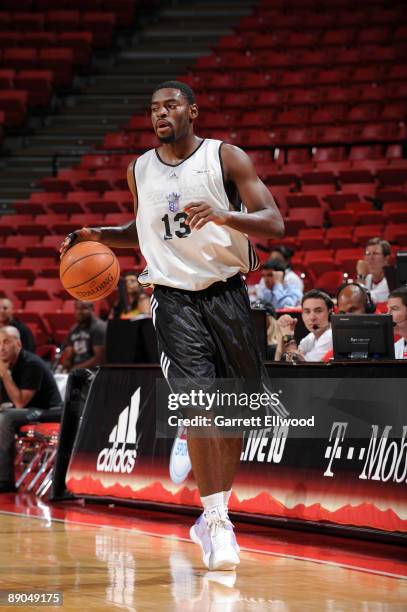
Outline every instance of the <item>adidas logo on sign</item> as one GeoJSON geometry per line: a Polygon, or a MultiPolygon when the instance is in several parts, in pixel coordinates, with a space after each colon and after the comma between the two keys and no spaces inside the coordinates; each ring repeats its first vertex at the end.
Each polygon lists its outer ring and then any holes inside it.
{"type": "Polygon", "coordinates": [[[111,447],[102,449],[97,458],[96,470],[100,472],[119,473],[131,473],[134,468],[137,454],[136,443],[136,429],[139,412],[140,402],[140,386],[131,397],[130,409],[128,405],[120,414],[117,423],[111,432],[108,441],[111,447]]]}

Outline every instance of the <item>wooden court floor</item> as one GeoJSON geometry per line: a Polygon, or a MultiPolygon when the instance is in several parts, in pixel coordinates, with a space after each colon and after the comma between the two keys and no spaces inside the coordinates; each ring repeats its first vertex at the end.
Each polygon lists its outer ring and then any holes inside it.
{"type": "Polygon", "coordinates": [[[391,546],[375,559],[374,551],[381,547],[375,545],[356,551],[357,546],[350,540],[331,547],[327,536],[321,545],[314,542],[316,536],[283,530],[257,529],[240,526],[242,550],[241,565],[237,572],[210,572],[203,569],[197,546],[187,540],[190,517],[177,517],[136,511],[132,509],[104,509],[100,506],[89,508],[64,506],[59,510],[40,501],[26,507],[21,503],[0,506],[0,581],[1,601],[0,610],[103,610],[178,612],[183,610],[227,612],[260,611],[285,612],[319,611],[334,612],[407,612],[407,572],[403,571],[402,550],[391,546]],[[62,592],[64,604],[60,607],[9,606],[3,603],[6,591],[62,592]]]}

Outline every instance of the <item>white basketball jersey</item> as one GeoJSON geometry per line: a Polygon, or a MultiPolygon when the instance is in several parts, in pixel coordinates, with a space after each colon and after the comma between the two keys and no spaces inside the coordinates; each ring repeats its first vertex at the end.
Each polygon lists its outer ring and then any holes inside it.
{"type": "Polygon", "coordinates": [[[221,141],[206,138],[189,157],[175,166],[164,163],[155,149],[150,150],[138,158],[134,166],[134,170],[138,199],[137,226],[140,248],[148,265],[139,278],[141,285],[158,284],[186,290],[203,290],[218,281],[225,281],[239,272],[245,273],[258,268],[259,262],[256,254],[246,235],[236,230],[209,222],[202,229],[196,230],[185,224],[187,216],[183,209],[189,203],[204,201],[214,207],[224,210],[233,210],[225,191],[220,154],[221,141]]]}

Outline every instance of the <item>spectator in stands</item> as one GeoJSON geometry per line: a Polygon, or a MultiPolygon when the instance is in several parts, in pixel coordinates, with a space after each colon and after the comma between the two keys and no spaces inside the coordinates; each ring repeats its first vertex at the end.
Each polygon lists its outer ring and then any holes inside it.
{"type": "Polygon", "coordinates": [[[403,287],[400,287],[392,291],[389,296],[388,303],[388,311],[392,316],[396,333],[402,337],[395,343],[395,359],[407,359],[407,287],[403,287]]]}
{"type": "Polygon", "coordinates": [[[302,298],[303,293],[304,289],[304,285],[303,281],[300,276],[293,271],[291,267],[291,258],[294,253],[289,247],[282,245],[278,246],[274,246],[271,251],[270,255],[270,259],[278,259],[284,263],[286,267],[285,274],[285,283],[291,285],[295,286],[300,292],[302,298]]]}
{"type": "Polygon", "coordinates": [[[289,315],[283,315],[278,320],[278,324],[280,328],[282,336],[282,341],[280,346],[276,353],[276,360],[299,361],[316,362],[324,360],[324,356],[332,349],[332,333],[330,319],[334,308],[334,304],[330,297],[324,292],[317,289],[312,289],[304,294],[302,301],[302,318],[305,326],[310,333],[302,339],[298,346],[295,339],[294,332],[297,320],[289,315]]]}
{"type": "Polygon", "coordinates": [[[35,343],[33,335],[30,329],[22,322],[14,318],[14,306],[12,301],[7,298],[0,298],[0,329],[5,326],[12,326],[18,329],[20,333],[21,342],[24,349],[31,352],[35,352],[35,343]]]}
{"type": "Polygon", "coordinates": [[[364,287],[358,283],[349,283],[341,285],[337,293],[337,305],[339,314],[373,314],[376,308],[373,302],[369,291],[364,287]]]}
{"type": "Polygon", "coordinates": [[[384,267],[389,264],[391,249],[389,242],[380,238],[376,237],[369,240],[366,246],[364,259],[359,260],[356,267],[357,275],[357,280],[370,291],[372,299],[375,304],[387,301],[389,294],[389,287],[384,272],[384,267]]]}
{"type": "Polygon", "coordinates": [[[285,281],[285,273],[286,267],[284,263],[278,259],[271,259],[263,266],[262,275],[262,282],[258,283],[251,294],[251,300],[254,302],[259,301],[272,306],[275,309],[298,306],[301,300],[301,291],[292,285],[288,285],[285,281]]]}
{"type": "Polygon", "coordinates": [[[120,298],[118,303],[114,308],[114,314],[115,318],[130,319],[143,315],[151,315],[150,299],[139,282],[136,273],[129,272],[124,276],[124,280],[119,288],[120,298]]]}
{"type": "Polygon", "coordinates": [[[40,358],[32,353],[23,349],[19,330],[12,326],[5,326],[0,329],[0,403],[1,407],[0,416],[0,492],[14,491],[14,435],[18,427],[34,421],[60,421],[62,408],[62,400],[55,380],[50,370],[40,358]]]}
{"type": "Polygon", "coordinates": [[[68,372],[77,368],[92,368],[104,363],[105,354],[106,323],[94,315],[94,310],[93,303],[89,302],[75,301],[75,316],[77,323],[69,332],[63,353],[61,359],[64,369],[68,372]]]}

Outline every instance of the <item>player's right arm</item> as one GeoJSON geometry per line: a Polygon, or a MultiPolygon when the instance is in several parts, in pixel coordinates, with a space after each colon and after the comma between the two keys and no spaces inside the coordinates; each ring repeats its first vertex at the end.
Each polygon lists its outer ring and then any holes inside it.
{"type": "Polygon", "coordinates": [[[138,245],[138,235],[136,225],[137,208],[138,204],[137,191],[134,176],[134,168],[135,160],[129,164],[127,171],[127,180],[129,188],[133,196],[135,219],[125,225],[114,227],[100,227],[92,228],[84,227],[69,234],[62,243],[60,249],[61,258],[68,249],[78,242],[85,241],[95,241],[103,243],[110,247],[122,248],[129,247],[134,247],[138,245]]]}

